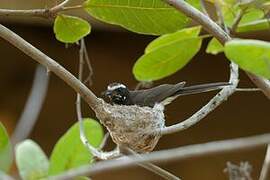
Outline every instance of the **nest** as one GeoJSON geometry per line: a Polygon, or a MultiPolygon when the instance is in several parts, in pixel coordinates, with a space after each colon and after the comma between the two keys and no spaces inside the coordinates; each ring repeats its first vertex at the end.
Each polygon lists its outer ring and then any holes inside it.
{"type": "Polygon", "coordinates": [[[102,105],[96,110],[96,116],[100,121],[109,131],[113,141],[118,145],[128,147],[135,151],[139,153],[143,153],[150,152],[153,150],[161,136],[160,131],[165,125],[164,115],[163,113],[164,107],[160,105],[156,105],[154,108],[146,107],[142,107],[135,105],[130,106],[120,105],[111,105],[101,101],[102,105]]]}

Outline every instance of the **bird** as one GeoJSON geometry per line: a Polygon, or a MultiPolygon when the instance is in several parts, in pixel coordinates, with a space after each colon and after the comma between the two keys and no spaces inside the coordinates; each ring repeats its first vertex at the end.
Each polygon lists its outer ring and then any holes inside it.
{"type": "Polygon", "coordinates": [[[126,85],[116,82],[107,85],[107,90],[102,93],[102,96],[108,99],[109,103],[115,105],[135,105],[143,107],[145,106],[153,108],[157,104],[161,105],[165,107],[167,105],[171,103],[180,96],[200,93],[217,90],[221,89],[232,84],[225,82],[209,83],[189,86],[185,86],[186,82],[180,82],[176,84],[163,84],[152,88],[140,90],[129,90],[126,85]]]}

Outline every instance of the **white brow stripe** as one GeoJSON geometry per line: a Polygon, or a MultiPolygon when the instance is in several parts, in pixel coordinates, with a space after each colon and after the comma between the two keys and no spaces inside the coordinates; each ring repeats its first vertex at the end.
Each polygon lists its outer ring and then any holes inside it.
{"type": "Polygon", "coordinates": [[[122,84],[118,84],[113,86],[109,86],[108,85],[107,90],[112,91],[119,88],[126,88],[126,86],[122,84]]]}

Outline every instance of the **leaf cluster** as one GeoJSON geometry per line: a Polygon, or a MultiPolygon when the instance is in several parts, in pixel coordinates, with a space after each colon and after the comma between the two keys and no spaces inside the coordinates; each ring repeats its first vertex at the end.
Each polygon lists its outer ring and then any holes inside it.
{"type": "MultiPolygon", "coordinates": [[[[56,175],[64,172],[71,169],[81,167],[79,166],[90,164],[95,162],[92,155],[85,147],[80,140],[79,123],[75,123],[58,141],[54,147],[49,159],[42,149],[37,143],[30,139],[25,140],[21,142],[15,146],[15,160],[20,176],[24,180],[29,180],[46,179],[47,177],[56,175]]],[[[0,122],[0,172],[4,173],[8,172],[12,164],[13,160],[11,143],[10,143],[8,135],[3,125],[0,122]]],[[[89,118],[83,119],[83,124],[86,132],[86,136],[91,145],[98,148],[103,138],[103,130],[100,124],[96,121],[89,118]]],[[[84,177],[79,177],[82,179],[88,179],[90,178],[84,177]]]]}

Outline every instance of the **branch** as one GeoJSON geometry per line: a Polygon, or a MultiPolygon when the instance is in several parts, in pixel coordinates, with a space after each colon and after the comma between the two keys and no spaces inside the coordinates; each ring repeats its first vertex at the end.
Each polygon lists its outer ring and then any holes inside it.
{"type": "Polygon", "coordinates": [[[224,33],[223,29],[219,26],[207,16],[192,6],[186,2],[182,0],[163,0],[166,2],[170,5],[174,7],[178,10],[198,23],[203,26],[204,29],[211,34],[223,44],[227,41],[231,39],[229,35],[225,32],[224,33]]]}
{"type": "Polygon", "coordinates": [[[223,172],[227,173],[229,177],[229,180],[252,180],[251,176],[252,166],[247,162],[240,162],[240,164],[239,165],[231,163],[232,162],[226,162],[227,166],[224,170],[223,172]]]}
{"type": "Polygon", "coordinates": [[[236,88],[236,91],[239,92],[261,92],[261,89],[257,88],[236,88]]]}
{"type": "Polygon", "coordinates": [[[63,67],[38,49],[33,46],[22,38],[1,24],[0,25],[0,37],[1,37],[9,42],[14,46],[16,47],[29,56],[39,63],[43,65],[49,70],[53,72],[59,77],[63,80],[78,93],[80,94],[83,99],[87,102],[90,107],[94,110],[100,105],[101,100],[96,97],[94,93],[90,90],[81,82],[73,75],[63,67]]]}
{"type": "MultiPolygon", "coordinates": [[[[232,38],[219,26],[213,21],[208,17],[198,10],[186,2],[182,0],[163,0],[166,2],[170,5],[174,7],[184,14],[192,19],[202,25],[205,30],[211,34],[223,44],[224,44],[232,38]]],[[[266,80],[262,78],[252,74],[249,74],[250,79],[252,80],[255,85],[263,91],[266,96],[270,99],[270,84],[268,83],[262,83],[266,81],[266,80]]]]}
{"type": "Polygon", "coordinates": [[[92,77],[93,75],[93,70],[90,59],[88,53],[86,46],[84,41],[83,40],[84,47],[83,45],[84,49],[83,47],[83,52],[85,59],[89,72],[89,74],[86,80],[84,81],[87,82],[88,80],[89,84],[90,87],[93,83],[92,77]]]}
{"type": "MultiPolygon", "coordinates": [[[[77,93],[76,102],[76,107],[77,117],[79,124],[79,126],[80,138],[82,142],[89,152],[95,155],[96,156],[98,156],[98,153],[95,148],[91,145],[86,137],[84,129],[83,119],[82,115],[81,106],[81,97],[79,93],[77,93]]],[[[84,39],[81,39],[80,42],[79,59],[79,63],[78,78],[81,82],[82,80],[83,74],[84,56],[84,51],[83,53],[84,45],[84,39]]]]}
{"type": "Polygon", "coordinates": [[[161,135],[169,134],[184,130],[194,125],[204,118],[205,117],[223,102],[232,94],[234,93],[238,84],[238,66],[232,62],[231,66],[230,79],[229,81],[232,85],[224,88],[215,96],[203,107],[189,118],[178,124],[163,128],[161,131],[161,135]]]}
{"type": "MultiPolygon", "coordinates": [[[[79,124],[80,139],[89,152],[99,159],[106,158],[108,153],[104,153],[90,144],[85,134],[84,126],[83,121],[82,113],[81,108],[81,97],[79,93],[77,93],[76,104],[77,117],[79,124]]],[[[81,39],[80,43],[79,58],[79,67],[78,78],[81,82],[82,81],[83,75],[84,55],[84,50],[85,48],[84,39],[81,39]]],[[[111,152],[109,152],[109,155],[111,155],[111,152]]]]}
{"type": "Polygon", "coordinates": [[[21,141],[27,137],[28,137],[36,122],[46,96],[49,82],[49,76],[47,73],[46,69],[40,65],[38,65],[36,69],[35,75],[31,91],[23,111],[21,116],[14,131],[14,133],[11,140],[13,144],[16,144],[21,141]]]}
{"type": "Polygon", "coordinates": [[[4,9],[0,9],[0,16],[23,16],[40,17],[47,18],[48,16],[48,14],[49,10],[47,9],[41,9],[25,10],[18,10],[4,9]]]}
{"type": "MultiPolygon", "coordinates": [[[[171,180],[179,180],[181,179],[171,173],[151,163],[147,162],[142,162],[144,163],[138,163],[138,165],[154,173],[155,174],[160,176],[164,178],[164,179],[171,180]]],[[[131,149],[127,147],[121,147],[121,152],[125,155],[132,155],[138,159],[142,159],[141,155],[138,154],[131,149]]]]}
{"type": "Polygon", "coordinates": [[[162,177],[167,180],[181,180],[181,179],[167,171],[151,163],[145,162],[143,163],[139,163],[139,167],[140,166],[162,177]]]}
{"type": "Polygon", "coordinates": [[[217,16],[219,20],[221,27],[223,27],[223,28],[226,34],[227,33],[229,36],[229,31],[225,23],[225,21],[223,15],[222,10],[220,6],[220,1],[218,0],[214,0],[215,9],[216,9],[217,16]]]}
{"type": "Polygon", "coordinates": [[[64,0],[63,2],[50,9],[51,12],[57,12],[62,10],[66,4],[67,4],[72,0],[64,0]]]}
{"type": "Polygon", "coordinates": [[[270,100],[270,81],[266,79],[256,76],[254,74],[247,72],[246,73],[251,80],[252,80],[255,85],[261,89],[265,96],[267,96],[270,100]]]}
{"type": "Polygon", "coordinates": [[[100,150],[102,150],[104,148],[108,141],[110,137],[110,133],[108,131],[104,136],[101,143],[100,144],[98,148],[100,150]]]}
{"type": "Polygon", "coordinates": [[[202,11],[207,17],[210,17],[208,13],[206,8],[206,4],[205,0],[200,0],[200,3],[202,11]]]}
{"type": "Polygon", "coordinates": [[[266,153],[264,163],[262,167],[262,168],[259,180],[265,180],[269,179],[270,175],[270,145],[268,144],[266,153]]]}
{"type": "Polygon", "coordinates": [[[66,0],[61,3],[49,9],[36,9],[22,10],[4,9],[0,9],[0,16],[22,16],[35,17],[48,18],[52,17],[56,14],[61,11],[73,10],[74,9],[80,9],[84,7],[81,5],[66,7],[65,6],[70,0],[66,0]]]}
{"type": "Polygon", "coordinates": [[[235,19],[234,20],[234,21],[232,25],[231,32],[234,33],[235,33],[240,22],[245,12],[245,9],[240,9],[240,10],[237,14],[235,19]]]}
{"type": "Polygon", "coordinates": [[[134,156],[129,156],[125,159],[117,159],[105,161],[97,162],[96,164],[92,165],[83,166],[77,169],[71,170],[57,176],[52,177],[53,179],[62,180],[67,179],[71,179],[78,176],[87,175],[92,175],[105,172],[114,169],[124,168],[136,165],[137,163],[148,162],[165,162],[197,157],[207,155],[212,155],[218,153],[226,153],[234,151],[245,150],[265,145],[270,143],[270,133],[266,134],[240,138],[225,140],[217,141],[200,144],[190,145],[182,147],[167,150],[163,150],[149,153],[150,154],[142,154],[139,159],[134,156]]]}

